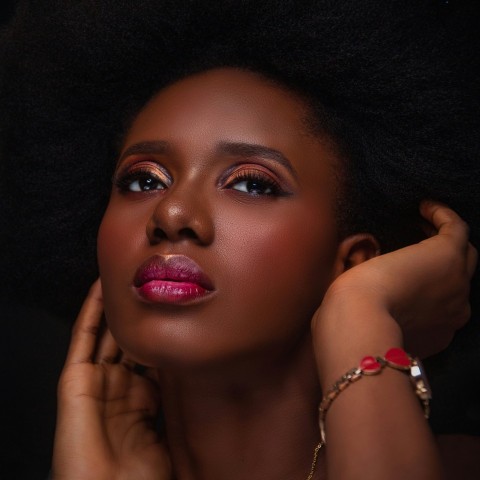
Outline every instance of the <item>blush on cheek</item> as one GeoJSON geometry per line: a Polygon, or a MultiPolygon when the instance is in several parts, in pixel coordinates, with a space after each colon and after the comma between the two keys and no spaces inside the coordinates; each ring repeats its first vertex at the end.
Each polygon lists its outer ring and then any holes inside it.
{"type": "Polygon", "coordinates": [[[114,233],[114,229],[109,228],[108,223],[103,219],[98,231],[97,238],[97,257],[100,263],[102,263],[102,260],[107,253],[112,250],[110,249],[114,244],[114,240],[115,236],[114,233]]]}
{"type": "Polygon", "coordinates": [[[108,208],[101,222],[97,236],[97,253],[100,269],[103,263],[120,263],[135,255],[135,253],[139,245],[144,242],[145,236],[145,226],[139,226],[131,222],[127,212],[122,212],[122,215],[113,215],[108,208]]]}
{"type": "MultiPolygon", "coordinates": [[[[99,229],[97,237],[97,256],[100,275],[104,292],[112,290],[112,295],[114,295],[114,291],[119,288],[120,284],[125,284],[125,281],[131,281],[131,278],[123,278],[124,275],[130,276],[128,267],[125,263],[129,257],[125,252],[133,253],[132,247],[128,245],[129,241],[125,240],[129,237],[118,227],[118,223],[108,221],[108,217],[104,217],[99,229]]],[[[121,291],[116,294],[121,295],[121,291]]]]}
{"type": "Polygon", "coordinates": [[[264,294],[273,289],[276,293],[280,302],[284,300],[283,296],[298,296],[299,302],[304,301],[308,304],[320,302],[331,281],[336,249],[336,242],[327,229],[324,235],[317,226],[308,228],[308,224],[293,222],[285,226],[279,223],[267,225],[261,230],[245,239],[245,248],[241,248],[241,255],[229,257],[230,262],[234,263],[237,280],[241,278],[245,284],[250,283],[250,288],[263,285],[264,294]]]}
{"type": "Polygon", "coordinates": [[[119,244],[115,240],[116,237],[111,230],[106,227],[101,227],[97,239],[97,256],[100,275],[102,280],[102,284],[104,291],[115,274],[115,268],[118,261],[119,253],[119,244]]]}

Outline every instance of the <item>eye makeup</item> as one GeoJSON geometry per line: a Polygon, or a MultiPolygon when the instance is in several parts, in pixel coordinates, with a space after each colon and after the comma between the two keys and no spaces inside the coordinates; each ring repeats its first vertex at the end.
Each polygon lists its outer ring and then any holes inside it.
{"type": "Polygon", "coordinates": [[[148,192],[162,190],[168,187],[171,183],[171,178],[159,164],[153,161],[140,160],[136,162],[130,163],[118,169],[113,178],[113,183],[120,191],[125,193],[132,192],[148,192]]]}
{"type": "Polygon", "coordinates": [[[224,182],[224,188],[230,189],[256,196],[264,195],[273,196],[285,196],[287,193],[275,179],[263,169],[256,166],[248,165],[236,169],[228,175],[224,182]]]}

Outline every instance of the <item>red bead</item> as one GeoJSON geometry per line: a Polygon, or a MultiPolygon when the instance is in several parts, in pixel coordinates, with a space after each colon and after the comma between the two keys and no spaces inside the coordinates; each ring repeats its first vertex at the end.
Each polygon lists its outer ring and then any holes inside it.
{"type": "Polygon", "coordinates": [[[390,348],[385,355],[385,360],[389,363],[395,366],[404,367],[411,367],[411,360],[403,349],[399,348],[390,348]]]}
{"type": "Polygon", "coordinates": [[[360,368],[366,373],[375,373],[380,371],[382,367],[382,365],[372,356],[366,356],[361,360],[360,364],[360,368]]]}

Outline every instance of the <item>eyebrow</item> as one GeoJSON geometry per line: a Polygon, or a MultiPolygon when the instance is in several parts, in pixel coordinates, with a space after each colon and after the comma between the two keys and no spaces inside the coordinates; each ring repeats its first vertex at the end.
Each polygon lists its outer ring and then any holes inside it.
{"type": "Polygon", "coordinates": [[[125,158],[131,155],[140,153],[161,154],[166,154],[170,152],[171,148],[168,142],[158,140],[160,141],[146,141],[134,144],[129,147],[123,152],[118,161],[118,164],[125,158]]]}
{"type": "MultiPolygon", "coordinates": [[[[297,174],[290,161],[280,151],[261,145],[242,142],[220,142],[216,149],[217,153],[242,157],[246,158],[251,157],[259,157],[271,160],[283,166],[297,179],[297,174]]],[[[158,140],[156,141],[148,141],[140,142],[130,146],[123,152],[118,161],[118,165],[125,158],[131,155],[140,153],[163,154],[171,153],[172,149],[169,143],[165,141],[158,140]]]]}
{"type": "Polygon", "coordinates": [[[243,157],[262,157],[273,161],[283,166],[296,178],[297,174],[290,161],[279,151],[262,145],[239,142],[220,142],[216,150],[220,153],[243,157]]]}

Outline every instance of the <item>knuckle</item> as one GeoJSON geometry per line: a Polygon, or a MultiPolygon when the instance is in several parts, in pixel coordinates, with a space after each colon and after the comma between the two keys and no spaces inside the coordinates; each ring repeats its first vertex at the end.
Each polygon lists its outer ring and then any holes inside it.
{"type": "Polygon", "coordinates": [[[465,257],[464,253],[458,248],[450,243],[447,243],[442,251],[442,258],[443,264],[447,270],[449,277],[452,273],[456,276],[463,277],[463,273],[465,262],[465,257]]]}
{"type": "Polygon", "coordinates": [[[98,335],[100,330],[100,326],[98,325],[88,325],[82,327],[81,332],[86,334],[96,336],[98,335]]]}
{"type": "Polygon", "coordinates": [[[470,227],[468,223],[464,220],[460,218],[459,220],[460,224],[464,231],[467,236],[468,237],[470,233],[470,227]]]}

